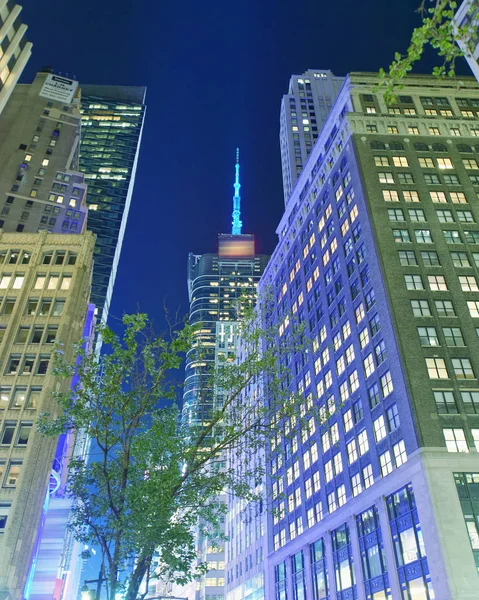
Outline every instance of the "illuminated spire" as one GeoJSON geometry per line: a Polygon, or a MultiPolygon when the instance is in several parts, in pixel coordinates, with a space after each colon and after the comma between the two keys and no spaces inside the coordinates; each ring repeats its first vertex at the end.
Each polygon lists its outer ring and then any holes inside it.
{"type": "Polygon", "coordinates": [[[236,151],[235,179],[234,188],[233,208],[232,235],[241,235],[242,222],[240,218],[240,205],[241,199],[240,194],[239,171],[240,166],[239,163],[239,148],[237,148],[236,151]]]}

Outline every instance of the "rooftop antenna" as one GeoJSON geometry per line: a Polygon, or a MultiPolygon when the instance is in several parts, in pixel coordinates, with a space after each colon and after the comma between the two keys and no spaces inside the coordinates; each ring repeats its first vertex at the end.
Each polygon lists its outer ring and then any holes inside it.
{"type": "Polygon", "coordinates": [[[241,203],[240,190],[241,185],[239,182],[239,149],[237,147],[236,152],[235,176],[234,191],[235,191],[233,199],[233,210],[232,217],[233,215],[232,228],[232,235],[241,235],[242,223],[240,216],[240,201],[241,203]]]}

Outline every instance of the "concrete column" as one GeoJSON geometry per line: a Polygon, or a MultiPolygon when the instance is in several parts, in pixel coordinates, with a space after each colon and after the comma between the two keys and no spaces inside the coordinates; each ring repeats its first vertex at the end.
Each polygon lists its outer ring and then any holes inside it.
{"type": "Polygon", "coordinates": [[[378,511],[379,522],[382,534],[383,543],[386,559],[387,568],[392,597],[393,598],[401,598],[401,590],[398,575],[395,556],[394,545],[392,539],[386,503],[384,498],[380,498],[375,503],[377,507],[378,511]]]}
{"type": "Polygon", "coordinates": [[[365,588],[364,583],[364,579],[358,533],[355,516],[351,516],[347,521],[349,528],[355,576],[357,593],[358,600],[366,600],[365,588]]]}

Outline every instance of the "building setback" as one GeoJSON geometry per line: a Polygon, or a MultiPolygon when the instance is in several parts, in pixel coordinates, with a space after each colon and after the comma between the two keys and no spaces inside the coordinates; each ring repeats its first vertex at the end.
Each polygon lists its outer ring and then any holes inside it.
{"type": "Polygon", "coordinates": [[[290,80],[288,94],[284,95],[281,103],[280,126],[280,145],[283,180],[284,200],[286,206],[297,180],[317,138],[341,87],[344,81],[344,77],[336,77],[330,70],[308,70],[302,75],[293,75],[290,80]]]}
{"type": "Polygon", "coordinates": [[[0,287],[3,293],[0,308],[0,334],[2,338],[0,359],[0,598],[24,599],[24,589],[37,542],[47,492],[56,488],[62,476],[63,461],[54,461],[58,438],[44,438],[36,429],[35,422],[41,412],[49,412],[53,416],[58,414],[56,400],[51,396],[54,390],[68,391],[69,381],[60,381],[51,373],[53,344],[59,341],[63,344],[67,360],[74,361],[74,344],[81,339],[86,317],[90,290],[94,236],[90,232],[74,235],[40,233],[0,233],[0,260],[2,267],[0,287]]]}
{"type": "Polygon", "coordinates": [[[27,41],[25,34],[27,29],[26,25],[21,23],[20,15],[22,8],[12,0],[0,0],[0,113],[2,112],[31,54],[32,44],[27,41]]]}
{"type": "Polygon", "coordinates": [[[121,86],[82,85],[82,136],[80,148],[80,171],[85,174],[85,179],[88,184],[87,204],[89,208],[88,229],[97,234],[91,300],[97,307],[99,321],[106,322],[114,286],[134,185],[145,112],[146,87],[121,86]]]}
{"type": "MultiPolygon", "coordinates": [[[[479,558],[479,381],[479,206],[477,198],[479,180],[479,85],[469,78],[460,86],[425,76],[408,76],[395,106],[387,107],[381,95],[375,92],[376,74],[354,73],[348,76],[303,170],[277,230],[280,240],[259,284],[259,291],[272,286],[278,304],[271,325],[278,327],[278,337],[289,336],[291,315],[305,323],[311,344],[309,351],[291,357],[290,388],[304,394],[306,416],[313,407],[316,413],[293,439],[283,439],[271,453],[268,496],[272,503],[267,529],[268,547],[264,568],[265,596],[269,599],[335,599],[472,600],[477,597],[479,558]]],[[[235,572],[229,589],[236,587],[235,572]]]]}

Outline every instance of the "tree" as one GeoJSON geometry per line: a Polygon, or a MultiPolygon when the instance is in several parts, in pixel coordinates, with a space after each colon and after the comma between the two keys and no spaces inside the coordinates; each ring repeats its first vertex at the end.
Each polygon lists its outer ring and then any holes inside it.
{"type": "Polygon", "coordinates": [[[453,20],[458,3],[454,0],[422,0],[417,12],[422,16],[422,24],[413,30],[410,44],[405,54],[396,53],[394,60],[390,65],[388,71],[380,68],[379,79],[379,88],[384,88],[384,94],[387,104],[393,104],[397,98],[397,91],[401,89],[404,78],[413,68],[423,55],[425,49],[429,46],[433,48],[443,60],[442,64],[433,68],[433,75],[439,78],[456,78],[456,58],[465,55],[455,40],[464,41],[467,51],[472,51],[472,39],[476,39],[478,22],[474,15],[474,7],[470,8],[471,22],[462,25],[454,24],[453,20]]]}
{"type": "MultiPolygon", "coordinates": [[[[240,358],[229,353],[211,375],[217,392],[214,406],[198,424],[181,423],[178,407],[170,400],[176,395],[170,381],[181,365],[184,354],[194,345],[197,328],[188,325],[173,329],[170,336],[153,335],[147,316],[142,313],[123,317],[124,332],[120,337],[105,326],[100,331],[107,351],[101,356],[88,355],[80,344],[77,350],[80,358],[74,366],[65,362],[61,346],[55,351],[55,375],[70,379],[75,373],[78,380],[71,393],[55,393],[64,414],[54,419],[47,414],[41,414],[37,425],[44,434],[54,436],[66,431],[85,432],[92,441],[90,456],[71,459],[66,493],[74,500],[70,526],[77,540],[99,546],[102,554],[102,567],[108,583],[108,595],[112,600],[118,591],[125,590],[127,600],[136,600],[142,579],[149,576],[154,558],[159,560],[160,575],[183,584],[205,570],[206,565],[196,563],[195,528],[199,524],[210,537],[220,536],[220,525],[226,507],[214,499],[226,489],[246,500],[256,500],[256,485],[264,475],[264,464],[256,458],[282,428],[284,420],[298,413],[297,403],[305,399],[291,393],[283,383],[287,369],[283,356],[294,351],[304,341],[301,326],[281,344],[275,343],[275,331],[258,326],[257,315],[249,313],[236,325],[245,349],[240,358]],[[243,458],[241,471],[224,465],[223,459],[227,451],[243,458]],[[268,391],[267,398],[251,397],[247,390],[253,381],[268,391]]],[[[201,347],[197,355],[201,361],[201,347]]]]}

